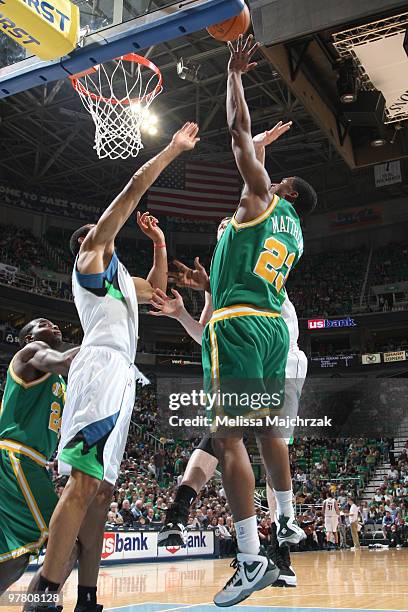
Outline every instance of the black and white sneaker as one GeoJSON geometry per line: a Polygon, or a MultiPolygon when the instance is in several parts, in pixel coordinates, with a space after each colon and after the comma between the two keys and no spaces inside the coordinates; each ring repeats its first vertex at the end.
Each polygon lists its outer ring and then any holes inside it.
{"type": "Polygon", "coordinates": [[[273,584],[279,578],[279,569],[271,559],[270,559],[261,545],[258,555],[242,553],[238,553],[236,558],[232,561],[231,565],[235,570],[235,572],[222,589],[215,595],[214,600],[215,605],[219,607],[227,607],[232,606],[248,598],[253,592],[261,590],[273,584]]]}
{"type": "Polygon", "coordinates": [[[186,540],[187,534],[186,530],[184,526],[181,522],[177,523],[168,522],[164,524],[161,528],[158,534],[158,546],[164,547],[173,546],[183,546],[186,540]]]}
{"type": "Polygon", "coordinates": [[[307,537],[304,531],[300,528],[295,519],[295,518],[286,516],[282,514],[277,517],[276,523],[277,529],[277,538],[280,545],[285,544],[297,544],[303,540],[307,537]]]}
{"type": "Polygon", "coordinates": [[[277,564],[280,570],[280,575],[277,582],[281,582],[283,584],[275,586],[296,587],[297,585],[297,578],[294,569],[291,565],[290,552],[289,545],[283,543],[278,549],[278,562],[277,564]]]}
{"type": "Polygon", "coordinates": [[[158,546],[164,547],[173,546],[182,546],[185,544],[187,537],[187,532],[185,526],[187,524],[188,516],[188,509],[175,501],[167,510],[164,524],[161,528],[158,534],[158,546]]]}

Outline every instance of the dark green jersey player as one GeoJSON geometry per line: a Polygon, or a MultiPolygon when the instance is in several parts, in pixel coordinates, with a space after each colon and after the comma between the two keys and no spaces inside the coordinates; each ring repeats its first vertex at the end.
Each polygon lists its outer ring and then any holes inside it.
{"type": "Polygon", "coordinates": [[[61,375],[67,375],[72,359],[80,349],[71,349],[63,353],[58,350],[62,345],[62,336],[58,327],[46,319],[31,320],[20,332],[21,349],[13,358],[8,368],[6,385],[3,396],[0,414],[0,593],[4,592],[23,572],[28,562],[30,554],[35,554],[42,546],[48,535],[48,525],[57,500],[46,465],[56,449],[65,397],[65,382],[61,375]]]}
{"type": "MultiPolygon", "coordinates": [[[[225,422],[225,415],[257,417],[270,414],[271,408],[281,407],[289,342],[288,328],[280,316],[287,278],[302,254],[303,244],[300,218],[312,211],[316,203],[316,194],[309,184],[297,177],[284,178],[279,184],[272,184],[252,139],[250,114],[244,96],[241,76],[257,65],[250,60],[257,48],[251,35],[244,43],[242,35],[235,46],[229,43],[231,56],[228,67],[227,98],[227,116],[234,156],[244,184],[238,208],[218,244],[214,254],[210,274],[210,283],[214,312],[204,331],[202,347],[204,382],[206,388],[235,395],[230,402],[220,398],[218,413],[225,422]]],[[[254,592],[272,584],[278,579],[279,569],[260,547],[254,504],[254,476],[243,443],[243,430],[226,431],[218,421],[218,434],[213,440],[214,449],[220,462],[224,486],[235,521],[238,549],[235,574],[215,596],[214,603],[221,607],[235,605],[254,592]]],[[[278,539],[280,543],[298,542],[305,536],[294,520],[288,452],[284,440],[263,420],[264,426],[256,432],[259,447],[267,473],[276,493],[278,539]]],[[[292,125],[279,123],[272,131],[272,140],[279,138],[292,125]]],[[[241,424],[242,420],[232,418],[227,422],[241,424]]]]}

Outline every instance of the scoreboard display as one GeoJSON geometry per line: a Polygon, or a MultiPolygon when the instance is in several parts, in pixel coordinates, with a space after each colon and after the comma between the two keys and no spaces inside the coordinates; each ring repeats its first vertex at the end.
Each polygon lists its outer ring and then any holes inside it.
{"type": "Polygon", "coordinates": [[[339,355],[319,357],[310,357],[310,364],[322,368],[339,368],[354,366],[359,364],[358,356],[355,354],[350,354],[346,355],[339,355]]]}

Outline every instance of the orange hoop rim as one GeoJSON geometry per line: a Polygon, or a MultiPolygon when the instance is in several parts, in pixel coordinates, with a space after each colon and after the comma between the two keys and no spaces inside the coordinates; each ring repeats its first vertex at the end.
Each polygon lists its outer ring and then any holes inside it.
{"type": "Polygon", "coordinates": [[[152,62],[148,59],[135,53],[129,53],[113,59],[118,60],[123,60],[133,62],[141,65],[151,70],[155,73],[158,78],[158,82],[153,90],[141,98],[124,99],[120,100],[116,98],[106,98],[91,92],[83,85],[79,79],[87,74],[98,71],[100,67],[99,65],[94,66],[90,69],[76,75],[69,76],[71,83],[74,89],[80,94],[87,96],[96,101],[102,101],[106,103],[114,105],[117,104],[129,105],[133,103],[139,103],[144,102],[149,103],[155,96],[161,92],[163,80],[160,69],[152,62]]]}

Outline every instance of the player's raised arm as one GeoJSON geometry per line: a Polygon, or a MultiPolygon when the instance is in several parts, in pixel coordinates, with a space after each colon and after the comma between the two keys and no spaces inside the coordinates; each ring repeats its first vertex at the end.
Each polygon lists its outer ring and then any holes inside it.
{"type": "Polygon", "coordinates": [[[85,239],[81,250],[93,250],[98,247],[102,249],[113,250],[113,241],[120,230],[134,211],[143,195],[155,181],[163,170],[178,156],[185,151],[192,150],[199,140],[197,136],[199,128],[197,124],[188,122],[179,130],[175,134],[167,147],[152,159],[144,164],[133,176],[126,186],[103,213],[95,227],[90,231],[85,239]]]}
{"type": "Polygon", "coordinates": [[[228,127],[232,137],[232,148],[239,171],[247,187],[251,193],[266,200],[270,186],[269,177],[262,164],[257,159],[251,133],[251,123],[249,111],[245,98],[241,75],[252,70],[257,64],[250,61],[259,44],[252,45],[254,37],[250,36],[245,40],[240,36],[235,46],[231,43],[228,43],[231,54],[228,66],[227,93],[227,98],[226,102],[228,127]]]}
{"type": "Polygon", "coordinates": [[[164,292],[167,290],[168,270],[168,266],[166,244],[164,233],[159,226],[158,220],[147,212],[141,214],[137,212],[137,223],[143,233],[151,239],[154,247],[153,260],[153,265],[146,279],[135,277],[133,279],[139,303],[149,303],[153,294],[153,289],[159,289],[164,292]]]}
{"type": "Polygon", "coordinates": [[[81,348],[75,347],[64,352],[60,352],[51,348],[49,345],[41,341],[36,341],[28,344],[18,353],[14,361],[14,368],[18,374],[21,367],[31,366],[33,369],[48,373],[49,372],[56,374],[67,375],[72,361],[81,348]]]}

